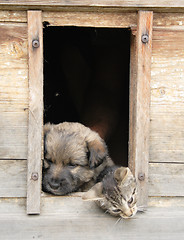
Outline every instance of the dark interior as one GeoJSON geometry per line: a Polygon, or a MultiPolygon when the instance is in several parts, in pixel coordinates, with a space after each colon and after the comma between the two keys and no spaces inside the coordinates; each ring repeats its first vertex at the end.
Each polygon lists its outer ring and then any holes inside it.
{"type": "Polygon", "coordinates": [[[110,155],[116,164],[127,166],[128,162],[129,107],[129,72],[130,50],[130,34],[128,29],[93,28],[79,27],[48,27],[44,27],[44,122],[59,123],[64,121],[79,122],[97,131],[106,142],[109,149],[110,155]]]}

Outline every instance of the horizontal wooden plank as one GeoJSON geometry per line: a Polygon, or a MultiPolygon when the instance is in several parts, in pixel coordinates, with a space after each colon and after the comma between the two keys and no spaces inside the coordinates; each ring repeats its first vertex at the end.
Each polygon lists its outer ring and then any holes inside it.
{"type": "Polygon", "coordinates": [[[89,240],[98,239],[131,239],[136,240],[140,239],[145,240],[149,239],[153,240],[157,239],[164,240],[182,239],[184,232],[183,224],[184,226],[184,209],[175,207],[167,208],[161,208],[151,207],[144,213],[138,214],[133,218],[129,220],[122,220],[118,223],[118,219],[102,212],[93,202],[83,202],[80,198],[60,197],[56,197],[52,198],[46,198],[42,199],[43,202],[41,216],[26,216],[25,211],[25,199],[0,199],[0,224],[1,238],[10,240],[14,239],[61,239],[65,238],[69,240],[72,239],[86,239],[86,235],[89,240]]]}
{"type": "MultiPolygon", "coordinates": [[[[150,163],[149,166],[149,196],[184,196],[184,177],[183,173],[184,169],[184,164],[156,163],[150,163]]],[[[27,160],[0,160],[0,197],[26,197],[26,178],[27,160]]]]}
{"type": "MultiPolygon", "coordinates": [[[[51,12],[45,11],[43,13],[43,22],[49,23],[49,26],[79,26],[102,27],[115,27],[126,28],[138,25],[137,24],[136,17],[137,13],[135,12],[121,12],[117,10],[115,11],[94,11],[96,10],[91,11],[85,10],[87,11],[69,11],[65,11],[55,12],[49,11],[51,12]]],[[[184,14],[180,13],[154,13],[153,26],[157,31],[158,27],[166,30],[171,29],[184,30],[184,14]]]]}
{"type": "Polygon", "coordinates": [[[184,164],[180,164],[162,163],[150,163],[149,166],[149,196],[184,196],[184,173],[183,175],[184,169],[184,164]]]}
{"type": "Polygon", "coordinates": [[[184,3],[178,0],[174,1],[175,0],[167,0],[169,1],[163,0],[158,1],[150,0],[149,2],[145,0],[140,0],[136,1],[132,0],[126,0],[122,2],[121,0],[114,1],[106,0],[99,0],[101,1],[96,0],[90,1],[92,0],[73,0],[69,1],[59,0],[51,0],[53,1],[45,0],[26,0],[28,1],[22,0],[18,0],[20,1],[14,0],[8,0],[10,1],[3,0],[0,5],[5,6],[3,5],[12,6],[33,6],[51,6],[55,7],[66,6],[88,6],[117,7],[130,7],[139,8],[143,7],[152,8],[172,8],[170,7],[178,8],[182,8],[184,7],[184,3]]]}
{"type": "Polygon", "coordinates": [[[25,197],[26,195],[26,185],[27,183],[26,178],[27,172],[26,165],[27,161],[25,160],[0,160],[0,197],[25,197]]]}
{"type": "MultiPolygon", "coordinates": [[[[2,111],[1,113],[0,122],[0,159],[27,159],[27,138],[28,132],[27,128],[28,116],[27,108],[24,112],[24,110],[15,112],[8,112],[2,111]]],[[[0,110],[1,111],[1,107],[0,110]]]]}
{"type": "MultiPolygon", "coordinates": [[[[135,25],[136,27],[136,12],[123,12],[117,9],[109,9],[109,8],[104,11],[104,8],[100,10],[96,10],[94,9],[90,11],[90,9],[85,8],[77,12],[69,8],[61,11],[43,11],[43,22],[48,21],[51,26],[69,25],[73,25],[80,26],[82,21],[85,26],[97,26],[95,27],[108,26],[115,27],[119,26],[123,28],[128,27],[135,25]],[[111,21],[108,20],[111,19],[111,21]]],[[[184,29],[184,15],[181,13],[159,13],[155,12],[153,20],[153,27],[162,27],[168,29],[168,28],[177,29],[184,29]]],[[[2,10],[0,13],[0,22],[20,22],[27,23],[27,11],[10,11],[2,10]]]]}
{"type": "Polygon", "coordinates": [[[27,15],[26,11],[0,11],[0,22],[22,22],[26,23],[27,21],[27,15]]]}
{"type": "Polygon", "coordinates": [[[127,13],[121,14],[123,13],[96,12],[43,12],[43,21],[49,22],[49,26],[74,26],[95,27],[106,27],[127,28],[133,26],[131,25],[136,25],[136,20],[137,18],[136,13],[127,13]]]}
{"type": "Polygon", "coordinates": [[[182,27],[184,24],[184,15],[181,13],[154,13],[153,22],[153,26],[157,27],[172,28],[170,27],[175,28],[182,27]]]}
{"type": "Polygon", "coordinates": [[[148,205],[154,207],[166,207],[164,208],[173,207],[184,207],[184,197],[149,197],[148,201],[148,205]]]}

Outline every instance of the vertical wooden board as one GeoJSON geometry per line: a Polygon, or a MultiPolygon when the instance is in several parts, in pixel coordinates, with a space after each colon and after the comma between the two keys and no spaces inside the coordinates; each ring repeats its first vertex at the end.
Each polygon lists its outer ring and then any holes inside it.
{"type": "Polygon", "coordinates": [[[134,139],[130,139],[130,143],[133,143],[131,151],[133,151],[132,155],[134,159],[130,159],[130,166],[136,177],[138,184],[138,205],[147,205],[148,189],[148,169],[149,147],[149,125],[150,119],[149,115],[150,99],[150,91],[151,69],[151,61],[152,39],[152,31],[153,13],[146,11],[139,11],[138,14],[137,29],[135,47],[135,54],[134,58],[131,63],[132,66],[133,62],[135,64],[133,72],[136,72],[132,75],[131,73],[131,82],[130,86],[133,88],[130,93],[131,102],[130,107],[130,112],[133,124],[133,130],[130,130],[134,133],[130,137],[134,139]],[[148,42],[144,42],[143,37],[148,38],[148,42]],[[135,107],[131,108],[131,103],[135,107]]]}
{"type": "Polygon", "coordinates": [[[129,148],[128,146],[129,152],[128,163],[129,167],[135,175],[135,147],[136,147],[135,137],[136,131],[135,133],[136,127],[136,117],[135,115],[136,111],[135,106],[136,108],[136,94],[135,96],[136,88],[136,54],[135,56],[136,50],[136,39],[135,32],[131,31],[131,35],[130,52],[130,77],[129,96],[129,148]]]}
{"type": "Polygon", "coordinates": [[[30,96],[29,101],[29,112],[28,135],[28,162],[27,185],[27,214],[40,214],[40,205],[41,183],[41,166],[42,144],[42,138],[43,116],[43,41],[42,18],[42,11],[28,11],[28,40],[29,62],[29,92],[30,96]]]}

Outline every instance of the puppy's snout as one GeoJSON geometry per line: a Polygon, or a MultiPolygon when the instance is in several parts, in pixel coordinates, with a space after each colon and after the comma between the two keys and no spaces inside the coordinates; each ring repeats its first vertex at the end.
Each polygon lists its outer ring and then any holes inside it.
{"type": "Polygon", "coordinates": [[[50,187],[55,190],[57,190],[58,189],[60,185],[60,181],[57,179],[52,178],[49,183],[50,187]]]}

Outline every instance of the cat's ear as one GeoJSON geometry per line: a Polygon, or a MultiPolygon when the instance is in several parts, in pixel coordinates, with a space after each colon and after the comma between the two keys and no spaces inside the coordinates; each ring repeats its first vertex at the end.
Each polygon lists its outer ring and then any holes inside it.
{"type": "Polygon", "coordinates": [[[103,198],[102,189],[103,191],[103,186],[102,182],[98,182],[100,183],[95,184],[89,191],[84,193],[82,197],[83,200],[88,201],[92,201],[99,200],[103,198]]]}
{"type": "Polygon", "coordinates": [[[119,168],[117,168],[114,173],[114,177],[115,179],[118,183],[122,183],[125,182],[129,174],[130,176],[131,172],[129,168],[121,167],[119,168]]]}
{"type": "Polygon", "coordinates": [[[98,167],[103,161],[108,154],[107,148],[105,142],[102,140],[98,140],[97,138],[97,140],[89,142],[87,142],[87,145],[89,153],[89,165],[91,169],[98,167]]]}

